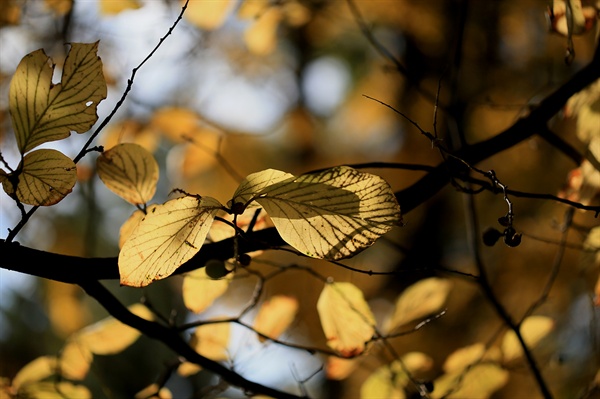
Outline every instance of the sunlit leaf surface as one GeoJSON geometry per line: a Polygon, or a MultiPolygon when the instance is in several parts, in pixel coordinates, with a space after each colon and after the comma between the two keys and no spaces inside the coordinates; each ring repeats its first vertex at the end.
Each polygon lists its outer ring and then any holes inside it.
{"type": "Polygon", "coordinates": [[[122,285],[135,286],[145,286],[156,280],[164,278],[172,274],[177,268],[195,255],[203,244],[216,214],[222,206],[217,200],[209,197],[198,198],[189,196],[184,196],[167,202],[154,208],[142,220],[123,246],[119,254],[119,261],[120,281],[122,285]]]}
{"type": "Polygon", "coordinates": [[[456,399],[469,398],[479,398],[483,399],[488,398],[495,392],[506,384],[509,378],[509,372],[497,365],[492,363],[480,363],[464,372],[456,372],[444,375],[434,381],[434,390],[431,394],[431,398],[452,398],[456,399]]]}
{"type": "Polygon", "coordinates": [[[281,236],[287,243],[307,256],[335,260],[351,257],[374,243],[376,239],[401,223],[400,207],[389,185],[379,176],[361,172],[349,167],[342,166],[329,169],[321,172],[286,178],[284,172],[269,170],[250,175],[240,188],[234,197],[233,202],[255,199],[267,212],[281,236]]]}
{"type": "Polygon", "coordinates": [[[346,356],[352,356],[362,353],[365,348],[365,343],[371,339],[375,331],[375,320],[368,304],[365,300],[362,291],[351,283],[343,282],[339,283],[330,283],[325,285],[317,304],[317,308],[323,330],[327,339],[328,346],[346,356]]]}
{"type": "Polygon", "coordinates": [[[199,326],[194,332],[190,344],[199,354],[215,361],[221,361],[229,359],[229,356],[227,348],[229,343],[230,333],[230,323],[216,323],[199,326]]]}
{"type": "Polygon", "coordinates": [[[334,380],[344,380],[358,367],[360,359],[358,358],[347,359],[334,356],[329,356],[326,361],[325,370],[327,379],[334,380]]]}
{"type": "Polygon", "coordinates": [[[158,164],[152,155],[140,145],[132,143],[122,143],[104,152],[97,159],[97,168],[99,177],[110,190],[132,204],[144,204],[151,200],[155,193],[159,174],[158,164]]]}
{"type": "Polygon", "coordinates": [[[188,4],[188,8],[183,16],[191,23],[202,29],[213,30],[221,26],[232,9],[235,4],[235,2],[231,0],[220,0],[216,1],[200,0],[191,0],[188,4]]]}
{"type": "MultiPolygon", "coordinates": [[[[536,345],[554,329],[555,322],[551,317],[536,315],[527,317],[522,323],[520,328],[520,332],[525,342],[529,349],[533,349],[536,345]]],[[[523,351],[520,343],[515,333],[511,329],[504,334],[501,347],[505,362],[510,362],[523,356],[523,351]]]]}
{"type": "Polygon", "coordinates": [[[441,310],[445,302],[451,287],[450,281],[445,279],[432,277],[422,280],[408,287],[401,293],[396,302],[393,315],[388,323],[387,330],[391,331],[398,327],[410,322],[430,315],[441,310]]]}
{"type": "Polygon", "coordinates": [[[134,10],[139,8],[143,5],[137,0],[117,0],[119,1],[111,0],[100,0],[99,4],[100,6],[100,12],[104,15],[110,16],[111,15],[115,15],[127,10],[134,10]]]}
{"type": "Polygon", "coordinates": [[[216,299],[225,293],[234,274],[230,273],[220,279],[214,279],[207,276],[205,268],[200,268],[185,274],[182,289],[182,295],[186,308],[195,313],[200,313],[210,306],[216,299]]]}
{"type": "MultiPolygon", "coordinates": [[[[120,322],[111,316],[84,329],[77,333],[77,339],[79,343],[89,349],[92,353],[100,355],[107,355],[119,353],[134,343],[139,337],[142,334],[137,330],[120,322]]],[[[147,320],[151,320],[154,318],[152,312],[145,306],[141,304],[134,304],[128,308],[133,313],[147,320]]]]}
{"type": "Polygon", "coordinates": [[[83,380],[87,375],[90,369],[93,359],[93,355],[89,348],[80,342],[76,334],[67,341],[60,354],[59,360],[60,373],[66,378],[73,380],[83,380]]]}
{"type": "Polygon", "coordinates": [[[172,399],[173,396],[170,390],[166,387],[160,387],[157,383],[153,383],[148,386],[135,394],[134,399],[172,399]]]}
{"type": "Polygon", "coordinates": [[[451,353],[446,359],[443,366],[443,370],[447,373],[463,370],[470,365],[479,362],[482,358],[486,349],[484,343],[477,343],[475,344],[460,348],[451,353]]]}
{"type": "MultiPolygon", "coordinates": [[[[77,175],[76,166],[70,158],[58,151],[50,149],[40,149],[26,154],[22,162],[22,168],[21,172],[18,176],[18,183],[16,189],[16,196],[22,203],[39,206],[49,206],[57,203],[70,193],[77,179],[77,175]]],[[[15,193],[14,186],[6,177],[2,181],[5,192],[10,195],[15,193]]]]}
{"type": "Polygon", "coordinates": [[[18,390],[23,385],[33,382],[42,380],[49,376],[54,375],[57,371],[57,358],[50,356],[42,356],[33,360],[20,369],[13,379],[12,384],[13,389],[18,390]]]}
{"type": "Polygon", "coordinates": [[[18,398],[60,399],[71,398],[76,399],[92,399],[92,395],[88,388],[82,385],[76,385],[66,381],[50,381],[46,382],[38,382],[24,386],[18,393],[18,398]]]}
{"type": "Polygon", "coordinates": [[[52,77],[55,68],[43,50],[34,51],[22,59],[11,81],[9,93],[9,109],[19,149],[23,154],[43,143],[68,137],[71,131],[83,133],[89,130],[98,118],[96,112],[97,104],[107,96],[107,87],[102,72],[102,64],[97,54],[98,42],[89,44],[73,43],[64,64],[61,84],[52,84],[52,77]]]}
{"type": "MultiPolygon", "coordinates": [[[[263,303],[260,307],[254,323],[254,329],[258,332],[275,339],[289,327],[294,320],[299,306],[297,299],[289,296],[281,295],[275,295],[263,303]]],[[[265,338],[259,336],[259,341],[264,342],[265,338]]]]}

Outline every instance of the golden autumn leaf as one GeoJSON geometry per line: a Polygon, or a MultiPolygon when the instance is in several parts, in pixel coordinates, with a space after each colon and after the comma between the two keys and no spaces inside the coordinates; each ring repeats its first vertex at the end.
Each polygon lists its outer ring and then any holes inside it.
{"type": "Polygon", "coordinates": [[[198,365],[194,363],[189,362],[185,361],[187,362],[182,362],[177,369],[177,373],[181,376],[183,377],[187,377],[197,373],[203,369],[198,365]]]}
{"type": "Polygon", "coordinates": [[[488,398],[496,391],[501,388],[508,382],[509,376],[509,372],[496,364],[490,363],[481,363],[474,366],[465,371],[455,372],[443,375],[434,381],[434,390],[431,394],[431,398],[435,399],[442,398],[452,398],[456,399],[467,398],[479,398],[483,399],[488,398]]]}
{"type": "MultiPolygon", "coordinates": [[[[76,339],[78,343],[88,349],[92,353],[100,355],[107,355],[119,353],[131,345],[138,339],[141,334],[138,330],[126,325],[112,317],[109,317],[85,328],[76,334],[76,339]]],[[[147,320],[151,320],[154,318],[152,312],[145,306],[141,304],[134,304],[128,308],[132,313],[147,320]]]]}
{"type": "MultiPolygon", "coordinates": [[[[186,12],[183,14],[185,19],[199,28],[206,30],[213,30],[221,26],[235,5],[235,2],[231,0],[190,0],[186,12]]],[[[182,1],[183,4],[186,1],[182,1]]]]}
{"type": "Polygon", "coordinates": [[[166,387],[161,387],[157,384],[153,383],[143,389],[135,394],[134,399],[172,399],[173,396],[170,390],[166,387]]]}
{"type": "Polygon", "coordinates": [[[26,204],[38,206],[48,206],[56,204],[72,191],[77,179],[77,172],[76,167],[72,160],[57,150],[47,149],[39,149],[26,154],[17,170],[20,171],[9,175],[2,173],[3,177],[0,180],[6,193],[11,196],[16,196],[19,201],[26,204]],[[19,179],[15,188],[13,184],[13,179],[19,179]]]}
{"type": "Polygon", "coordinates": [[[40,381],[56,373],[57,371],[57,361],[56,357],[50,356],[41,356],[28,363],[19,370],[12,381],[12,388],[16,391],[18,391],[20,387],[33,382],[40,381]]]}
{"type": "Polygon", "coordinates": [[[441,310],[445,302],[451,287],[451,282],[445,279],[432,277],[420,281],[410,286],[404,290],[396,300],[395,306],[393,314],[387,324],[386,330],[391,331],[398,327],[410,322],[430,315],[441,310]]]}
{"type": "Polygon", "coordinates": [[[196,112],[188,108],[176,107],[163,107],[154,112],[152,116],[148,127],[162,134],[173,142],[183,142],[185,136],[192,136],[199,127],[200,117],[196,112]]]}
{"type": "Polygon", "coordinates": [[[360,398],[391,398],[402,399],[406,397],[404,389],[410,380],[409,375],[414,377],[415,373],[431,370],[433,363],[433,359],[429,356],[420,352],[409,352],[401,357],[401,361],[396,360],[389,364],[381,366],[374,371],[363,383],[360,390],[360,398]]]}
{"type": "Polygon", "coordinates": [[[200,313],[210,306],[216,299],[225,293],[233,277],[233,273],[229,273],[221,279],[213,279],[206,274],[205,268],[201,268],[192,271],[185,274],[183,281],[182,292],[184,303],[187,309],[195,313],[200,313]]]}
{"type": "Polygon", "coordinates": [[[72,380],[83,380],[87,375],[90,369],[93,358],[92,352],[78,340],[77,335],[73,335],[67,342],[61,352],[58,362],[61,375],[72,380]]]}
{"type": "Polygon", "coordinates": [[[322,327],[326,337],[328,346],[345,356],[355,356],[365,351],[365,343],[370,340],[375,332],[375,320],[368,304],[365,300],[362,291],[351,283],[344,282],[338,283],[326,283],[317,303],[317,308],[322,327]]]}
{"type": "Polygon", "coordinates": [[[107,88],[102,71],[102,64],[97,54],[98,42],[89,44],[73,43],[64,64],[61,83],[53,84],[51,79],[55,68],[49,57],[41,50],[34,51],[21,60],[11,81],[9,92],[9,108],[19,150],[24,154],[39,145],[51,141],[58,140],[68,137],[71,131],[83,133],[89,130],[98,118],[96,111],[98,103],[107,97],[107,88]]]}
{"type": "MultiPolygon", "coordinates": [[[[555,323],[553,319],[547,316],[535,315],[527,317],[522,323],[519,330],[523,339],[530,350],[532,349],[545,337],[554,329],[555,323]]],[[[504,362],[509,362],[518,359],[523,356],[523,351],[520,343],[514,331],[510,330],[504,334],[501,346],[504,362]]]]}
{"type": "Polygon", "coordinates": [[[200,198],[189,196],[184,196],[167,202],[152,209],[139,223],[121,249],[119,256],[118,263],[120,274],[120,281],[122,285],[141,287],[170,275],[181,265],[190,259],[197,253],[204,242],[215,216],[222,206],[216,199],[209,197],[200,198]]]}
{"type": "Polygon", "coordinates": [[[156,131],[145,124],[133,119],[125,119],[118,122],[109,124],[102,132],[99,138],[100,144],[106,149],[112,148],[121,143],[135,143],[140,145],[153,154],[157,149],[159,144],[160,136],[156,131]]]}
{"type": "Polygon", "coordinates": [[[84,399],[92,399],[92,395],[88,388],[82,385],[76,385],[66,381],[49,381],[47,382],[38,382],[24,386],[19,391],[17,395],[18,398],[61,399],[69,398],[84,399]]]}
{"type": "Polygon", "coordinates": [[[277,30],[283,17],[282,10],[278,7],[268,7],[259,17],[244,33],[244,41],[250,52],[262,56],[270,54],[277,48],[277,30]]]}
{"type": "Polygon", "coordinates": [[[115,15],[127,10],[132,10],[139,9],[142,5],[140,1],[136,0],[100,0],[99,5],[101,14],[108,16],[115,15]]]}
{"type": "Polygon", "coordinates": [[[201,355],[215,361],[221,361],[229,359],[228,348],[230,333],[230,323],[214,323],[200,326],[195,330],[190,342],[190,345],[201,355]]]}
{"type": "MultiPolygon", "coordinates": [[[[284,295],[275,295],[263,303],[260,307],[254,322],[254,330],[271,338],[276,339],[291,325],[297,313],[299,304],[296,298],[284,295]]],[[[260,335],[258,339],[262,342],[267,340],[260,335]]]]}
{"type": "Polygon", "coordinates": [[[361,172],[349,167],[341,166],[315,173],[311,173],[295,177],[283,172],[271,169],[249,175],[241,184],[229,204],[234,207],[238,203],[247,204],[253,200],[265,209],[282,238],[290,245],[309,257],[337,260],[350,257],[370,246],[381,236],[402,222],[399,205],[390,186],[381,177],[367,173],[361,172]]]}
{"type": "Polygon", "coordinates": [[[448,373],[461,371],[469,366],[478,362],[482,359],[485,353],[486,349],[485,345],[482,343],[475,343],[475,344],[460,348],[451,353],[446,359],[443,366],[444,372],[448,373]]]}
{"type": "Polygon", "coordinates": [[[152,155],[140,145],[132,143],[122,143],[102,153],[97,159],[97,168],[99,177],[103,181],[107,188],[125,200],[135,205],[145,204],[154,196],[159,176],[159,170],[157,162],[152,155]]]}
{"type": "Polygon", "coordinates": [[[334,356],[328,356],[325,366],[326,375],[327,379],[332,380],[343,380],[347,378],[358,366],[359,362],[358,358],[347,359],[334,356]]]}

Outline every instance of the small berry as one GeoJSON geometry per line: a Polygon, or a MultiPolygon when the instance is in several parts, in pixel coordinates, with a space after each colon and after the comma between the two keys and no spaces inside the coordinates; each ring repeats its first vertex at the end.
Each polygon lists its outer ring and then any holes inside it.
{"type": "Polygon", "coordinates": [[[492,246],[496,244],[496,243],[503,234],[499,231],[492,227],[487,228],[483,233],[483,243],[487,246],[492,246]]]}
{"type": "Polygon", "coordinates": [[[212,279],[219,279],[225,277],[230,271],[226,267],[224,261],[216,259],[212,259],[207,261],[205,265],[205,270],[207,275],[212,279]]]}
{"type": "Polygon", "coordinates": [[[238,215],[243,214],[245,210],[245,204],[241,202],[236,202],[232,205],[231,209],[232,213],[238,215]]]}
{"type": "Polygon", "coordinates": [[[510,221],[508,216],[506,215],[499,218],[498,219],[499,224],[504,227],[508,227],[510,225],[510,221]]]}
{"type": "Polygon", "coordinates": [[[516,247],[520,245],[522,236],[520,233],[515,233],[511,235],[506,235],[504,239],[505,244],[511,247],[516,247]]]}
{"type": "Polygon", "coordinates": [[[250,255],[243,253],[245,254],[240,254],[237,259],[241,266],[249,266],[251,262],[251,258],[250,255]]]}

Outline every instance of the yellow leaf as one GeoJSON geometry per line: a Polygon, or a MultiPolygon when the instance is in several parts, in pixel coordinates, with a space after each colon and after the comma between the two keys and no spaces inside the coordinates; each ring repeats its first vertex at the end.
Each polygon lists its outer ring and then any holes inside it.
{"type": "Polygon", "coordinates": [[[199,126],[200,118],[196,112],[190,109],[175,107],[165,107],[154,112],[149,125],[150,128],[159,132],[174,142],[183,142],[185,136],[192,136],[199,126]]]}
{"type": "Polygon", "coordinates": [[[483,399],[488,398],[496,391],[504,386],[508,381],[509,377],[509,373],[496,364],[488,363],[482,363],[474,366],[463,373],[462,371],[443,375],[434,381],[434,390],[431,394],[431,398],[435,399],[440,398],[453,398],[457,399],[466,398],[479,398],[483,399]]]}
{"type": "Polygon", "coordinates": [[[202,368],[196,364],[189,362],[184,362],[179,365],[179,366],[177,370],[177,373],[183,377],[187,377],[197,373],[202,370],[202,368]]]}
{"type": "Polygon", "coordinates": [[[28,385],[22,388],[18,393],[17,398],[56,399],[92,399],[92,394],[84,385],[75,385],[69,382],[63,381],[59,381],[57,382],[40,382],[28,385]]]}
{"type": "Polygon", "coordinates": [[[460,372],[469,366],[478,362],[482,359],[486,349],[484,343],[478,343],[457,349],[446,358],[443,367],[444,372],[448,373],[455,372],[460,372]]]}
{"type": "Polygon", "coordinates": [[[154,153],[158,147],[159,143],[160,137],[154,129],[150,128],[136,120],[132,119],[127,119],[110,124],[103,130],[101,135],[99,138],[100,143],[107,149],[114,147],[119,144],[126,142],[139,144],[151,153],[154,153]]]}
{"type": "Polygon", "coordinates": [[[200,268],[185,274],[183,281],[182,294],[186,308],[195,313],[200,313],[210,306],[216,299],[225,293],[233,277],[233,273],[228,273],[224,278],[218,279],[213,279],[207,276],[205,268],[200,268]]]}
{"type": "Polygon", "coordinates": [[[66,15],[72,8],[73,0],[46,0],[44,1],[46,8],[50,10],[56,14],[62,16],[66,15]]]}
{"type": "MultiPolygon", "coordinates": [[[[123,224],[120,229],[119,236],[119,248],[121,249],[131,234],[139,224],[146,214],[140,210],[135,210],[131,215],[123,224]]],[[[147,212],[149,213],[158,205],[152,205],[147,208],[147,212]]]]}
{"type": "Polygon", "coordinates": [[[90,44],[73,43],[64,64],[61,83],[53,84],[52,79],[54,68],[49,57],[41,50],[34,51],[23,58],[19,64],[10,84],[9,95],[9,109],[19,149],[22,154],[43,143],[68,137],[71,131],[83,133],[89,130],[98,118],[96,111],[98,103],[107,97],[107,89],[102,70],[102,64],[97,54],[98,42],[90,44]]]}
{"type": "MultiPolygon", "coordinates": [[[[80,331],[77,335],[77,341],[83,346],[90,350],[92,353],[100,355],[107,355],[119,353],[131,345],[138,339],[141,334],[138,330],[124,324],[112,317],[108,317],[80,331]]],[[[141,304],[134,304],[128,308],[133,313],[147,320],[153,320],[153,313],[145,306],[141,304]]]]}
{"type": "Polygon", "coordinates": [[[41,356],[28,363],[22,368],[18,372],[12,380],[12,386],[14,390],[18,391],[21,386],[42,380],[56,373],[57,369],[57,360],[55,357],[47,356],[41,356]]]}
{"type": "Polygon", "coordinates": [[[183,17],[199,28],[207,30],[214,30],[222,25],[235,4],[235,2],[228,0],[189,0],[188,7],[183,17]]]}
{"type": "Polygon", "coordinates": [[[256,201],[265,209],[282,238],[290,245],[307,256],[332,260],[337,260],[353,256],[373,244],[376,239],[401,223],[400,207],[391,188],[381,177],[367,173],[360,172],[349,167],[341,166],[310,174],[286,178],[286,173],[270,169],[250,175],[241,185],[230,203],[256,201]]]}
{"type": "MultiPolygon", "coordinates": [[[[553,330],[555,324],[552,318],[545,316],[529,316],[521,323],[520,332],[529,350],[534,348],[537,344],[553,330]]],[[[515,333],[511,329],[504,334],[501,346],[504,362],[509,362],[517,359],[523,356],[523,351],[520,343],[515,333]]]]}
{"type": "Polygon", "coordinates": [[[171,392],[168,388],[164,387],[159,387],[159,384],[153,383],[135,394],[134,399],[172,399],[173,397],[171,392]]]}
{"type": "Polygon", "coordinates": [[[410,352],[402,356],[401,361],[395,360],[391,364],[382,366],[375,370],[364,382],[361,387],[361,398],[394,398],[401,399],[406,397],[404,389],[410,380],[409,376],[407,372],[413,375],[418,372],[422,372],[430,370],[433,364],[433,360],[426,354],[419,352],[410,352]]]}
{"type": "Polygon", "coordinates": [[[20,173],[15,172],[16,176],[12,174],[2,179],[4,191],[11,196],[15,195],[22,203],[39,206],[49,206],[57,203],[70,193],[77,179],[77,172],[76,167],[72,160],[57,150],[47,149],[40,149],[29,153],[23,158],[22,163],[19,167],[20,173]],[[16,191],[11,179],[18,178],[16,191]]]}
{"type": "Polygon", "coordinates": [[[120,13],[126,10],[138,9],[143,5],[137,0],[100,0],[100,10],[101,14],[106,15],[115,15],[120,13]]]}
{"type": "Polygon", "coordinates": [[[199,354],[215,361],[221,361],[229,359],[227,347],[228,347],[230,334],[230,323],[215,323],[199,326],[194,332],[190,344],[199,354]]]}
{"type": "Polygon", "coordinates": [[[327,379],[334,380],[343,380],[347,378],[357,367],[359,362],[358,358],[347,359],[334,356],[328,356],[325,367],[327,379]]]}
{"type": "Polygon", "coordinates": [[[197,253],[204,242],[215,216],[222,206],[216,199],[209,197],[198,198],[187,196],[168,201],[152,209],[141,221],[129,238],[124,244],[119,254],[118,262],[120,274],[120,281],[122,285],[141,287],[170,275],[181,265],[190,259],[197,253]]]}
{"type": "MultiPolygon", "coordinates": [[[[254,322],[254,329],[258,332],[272,338],[276,339],[290,326],[294,319],[298,310],[298,300],[293,297],[282,295],[275,295],[263,303],[260,308],[254,322]]],[[[259,341],[264,342],[266,339],[259,335],[259,341]]]]}
{"type": "Polygon", "coordinates": [[[441,310],[445,302],[451,287],[450,281],[440,278],[433,277],[422,280],[408,287],[401,293],[396,302],[393,315],[387,324],[386,331],[391,331],[398,327],[410,322],[430,315],[441,310]]]}
{"type": "Polygon", "coordinates": [[[242,19],[254,19],[258,17],[271,6],[270,0],[254,0],[250,1],[243,1],[240,5],[237,12],[237,16],[242,19]]]}
{"type": "Polygon", "coordinates": [[[323,330],[327,339],[327,345],[345,356],[353,356],[362,353],[365,348],[365,343],[371,339],[375,331],[375,319],[367,303],[364,299],[362,291],[352,283],[327,283],[320,295],[317,305],[317,309],[323,330]]]}
{"type": "Polygon", "coordinates": [[[0,2],[0,28],[9,25],[17,25],[20,23],[21,15],[21,7],[17,0],[6,0],[0,2]]]}
{"type": "Polygon", "coordinates": [[[283,16],[281,9],[278,7],[270,7],[261,14],[258,20],[255,21],[245,32],[244,37],[244,41],[249,50],[253,53],[262,56],[270,54],[276,49],[277,43],[277,30],[283,16]]]}
{"type": "Polygon", "coordinates": [[[565,115],[569,117],[576,117],[576,133],[578,138],[584,143],[588,143],[594,138],[600,138],[600,132],[598,128],[600,124],[600,79],[599,79],[571,97],[568,101],[565,107],[565,115]]]}
{"type": "Polygon", "coordinates": [[[73,335],[67,342],[61,353],[59,360],[59,367],[61,375],[66,378],[73,380],[83,380],[89,372],[90,366],[93,359],[93,355],[89,348],[80,342],[77,335],[73,335]]]}
{"type": "Polygon", "coordinates": [[[109,189],[127,201],[135,205],[145,204],[154,196],[159,175],[158,164],[152,155],[140,145],[132,143],[122,143],[104,152],[97,159],[97,168],[99,177],[109,189]]]}

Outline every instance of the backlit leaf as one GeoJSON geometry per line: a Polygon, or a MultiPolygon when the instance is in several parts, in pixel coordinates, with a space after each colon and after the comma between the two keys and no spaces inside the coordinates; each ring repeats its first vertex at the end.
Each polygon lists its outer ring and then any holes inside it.
{"type": "Polygon", "coordinates": [[[195,374],[201,371],[202,369],[201,367],[194,363],[185,361],[186,362],[181,363],[177,369],[177,373],[181,376],[183,377],[187,377],[195,374]]]}
{"type": "Polygon", "coordinates": [[[229,273],[224,277],[220,279],[213,279],[207,276],[205,268],[200,268],[185,274],[183,281],[182,294],[186,308],[195,313],[200,313],[210,306],[216,299],[225,293],[233,277],[233,273],[229,273]]]}
{"type": "Polygon", "coordinates": [[[172,107],[164,107],[154,112],[151,119],[149,127],[154,130],[159,132],[174,142],[183,142],[185,136],[192,136],[199,127],[200,117],[196,112],[188,108],[172,107]]]}
{"type": "Polygon", "coordinates": [[[283,15],[281,9],[278,7],[268,7],[260,16],[245,32],[244,37],[244,41],[249,50],[253,53],[259,55],[266,55],[270,54],[276,49],[277,43],[277,30],[282,19],[283,15]]]}
{"type": "Polygon", "coordinates": [[[347,378],[358,366],[359,362],[359,358],[355,358],[347,359],[334,356],[328,356],[325,367],[326,375],[327,379],[334,380],[342,380],[347,378]]]}
{"type": "MultiPolygon", "coordinates": [[[[520,332],[529,350],[532,349],[545,337],[553,330],[555,323],[551,317],[536,315],[527,317],[522,323],[520,328],[520,332]]],[[[520,343],[515,333],[511,329],[504,334],[501,346],[504,358],[504,362],[509,362],[517,359],[523,356],[523,351],[520,343]]]]}
{"type": "Polygon", "coordinates": [[[221,361],[229,359],[229,356],[227,348],[229,343],[230,331],[230,323],[216,323],[199,326],[194,332],[190,344],[199,354],[215,361],[221,361]]]}
{"type": "Polygon", "coordinates": [[[401,223],[400,207],[389,185],[379,176],[361,172],[349,167],[341,166],[318,172],[284,179],[284,172],[269,170],[251,175],[246,180],[256,184],[242,183],[242,194],[234,196],[233,203],[253,199],[262,206],[270,217],[281,236],[287,243],[307,256],[335,260],[351,257],[374,243],[376,239],[401,223]]]}
{"type": "Polygon", "coordinates": [[[345,356],[353,356],[362,353],[365,348],[365,343],[371,339],[375,331],[375,319],[360,289],[351,283],[343,282],[325,284],[324,288],[320,295],[317,305],[317,309],[323,330],[327,339],[327,345],[345,356]]]}
{"type": "Polygon", "coordinates": [[[280,182],[295,178],[292,174],[273,169],[268,169],[248,175],[240,184],[236,190],[231,201],[227,204],[231,208],[237,203],[246,204],[257,196],[257,194],[267,187],[280,182]]]}
{"type": "Polygon", "coordinates": [[[168,201],[152,209],[141,221],[130,237],[124,244],[119,254],[120,283],[124,285],[141,287],[171,275],[177,268],[195,255],[203,244],[216,214],[222,206],[216,199],[209,197],[198,198],[187,196],[168,201]]]}
{"type": "Polygon", "coordinates": [[[390,364],[379,367],[365,380],[361,387],[361,398],[394,398],[401,399],[406,397],[404,389],[410,380],[408,372],[412,377],[416,373],[430,370],[433,365],[433,360],[426,354],[419,352],[410,352],[402,356],[401,361],[395,360],[390,364]]]}
{"type": "Polygon", "coordinates": [[[143,5],[137,0],[117,0],[119,1],[111,0],[100,0],[100,10],[101,14],[109,16],[111,15],[115,15],[127,10],[132,10],[140,8],[143,5]]]}
{"type": "Polygon", "coordinates": [[[76,334],[69,339],[61,352],[58,363],[61,375],[66,378],[73,380],[83,380],[87,375],[90,369],[91,364],[93,360],[93,355],[89,348],[80,342],[76,334]]]}
{"type": "Polygon", "coordinates": [[[13,379],[12,384],[13,389],[18,391],[21,386],[33,382],[42,380],[56,373],[57,369],[57,360],[55,357],[47,356],[42,356],[33,360],[20,369],[13,379]]]}
{"type": "Polygon", "coordinates": [[[431,394],[431,398],[453,398],[457,399],[466,398],[488,398],[495,392],[506,384],[509,378],[509,372],[497,365],[492,363],[482,363],[476,365],[464,372],[445,374],[434,381],[434,390],[431,394]]]}
{"type": "Polygon", "coordinates": [[[132,143],[122,143],[102,153],[97,159],[97,168],[99,177],[110,190],[127,201],[135,205],[147,203],[154,195],[156,190],[156,186],[159,176],[158,164],[152,155],[140,145],[132,143]]]}
{"type": "Polygon", "coordinates": [[[48,382],[38,382],[24,386],[18,393],[17,397],[20,398],[56,399],[92,399],[92,395],[88,388],[82,385],[76,385],[66,381],[50,381],[48,382]]]}
{"type": "Polygon", "coordinates": [[[391,331],[398,327],[410,322],[430,315],[441,310],[445,302],[451,287],[450,281],[440,278],[433,277],[422,280],[408,287],[401,293],[396,302],[393,314],[387,325],[387,331],[391,331]]]}
{"type": "MultiPolygon", "coordinates": [[[[76,334],[76,338],[80,345],[85,347],[95,354],[104,355],[116,354],[124,350],[135,342],[141,334],[138,330],[126,325],[111,316],[82,330],[76,334]]],[[[134,304],[128,308],[133,313],[147,320],[153,320],[153,313],[145,306],[141,304],[134,304]]]]}
{"type": "Polygon", "coordinates": [[[213,30],[221,26],[232,9],[235,4],[235,2],[231,0],[191,0],[188,4],[188,8],[184,14],[184,18],[201,29],[213,30]]]}
{"type": "MultiPolygon", "coordinates": [[[[254,322],[254,329],[258,332],[275,339],[279,337],[291,324],[294,320],[298,309],[298,300],[292,297],[283,295],[275,295],[261,305],[254,322]]],[[[264,342],[266,339],[260,336],[259,341],[264,342]]]]}
{"type": "Polygon", "coordinates": [[[77,179],[77,174],[76,167],[72,160],[57,150],[47,149],[41,149],[29,153],[24,157],[20,166],[21,173],[14,177],[18,178],[16,189],[7,177],[2,180],[4,191],[11,196],[16,192],[16,196],[22,203],[39,206],[49,206],[57,203],[70,193],[77,179]]]}
{"type": "Polygon", "coordinates": [[[173,396],[170,390],[166,387],[160,387],[157,383],[153,383],[135,394],[134,399],[172,399],[173,396]]]}
{"type": "Polygon", "coordinates": [[[52,84],[52,77],[55,68],[49,57],[41,50],[34,51],[22,59],[11,81],[9,92],[9,109],[19,149],[23,154],[43,143],[69,137],[71,130],[80,133],[87,132],[97,120],[96,108],[99,102],[106,98],[107,89],[102,70],[102,64],[97,54],[98,42],[89,44],[73,43],[64,64],[61,84],[52,84]]]}
{"type": "Polygon", "coordinates": [[[444,372],[448,373],[461,371],[469,366],[478,362],[482,359],[486,349],[484,343],[478,343],[457,349],[446,358],[443,367],[444,372]]]}

